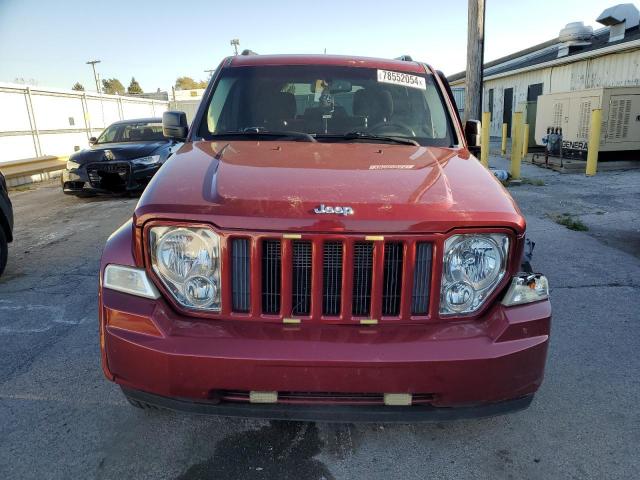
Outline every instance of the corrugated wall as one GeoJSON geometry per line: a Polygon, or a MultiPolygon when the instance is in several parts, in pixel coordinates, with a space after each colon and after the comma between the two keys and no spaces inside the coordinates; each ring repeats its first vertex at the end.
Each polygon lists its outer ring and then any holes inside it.
{"type": "Polygon", "coordinates": [[[486,80],[484,84],[483,107],[485,111],[489,111],[488,98],[488,89],[494,89],[494,99],[493,118],[491,126],[491,136],[500,136],[503,116],[504,88],[514,88],[514,111],[517,111],[519,104],[527,100],[527,90],[529,85],[543,82],[543,94],[603,87],[632,86],[640,86],[640,49],[628,52],[608,55],[559,66],[545,68],[499,78],[486,80]]]}
{"type": "Polygon", "coordinates": [[[99,135],[106,126],[118,120],[160,116],[168,107],[168,102],[148,99],[79,92],[59,90],[49,90],[9,84],[0,84],[0,112],[4,113],[0,118],[0,162],[13,161],[51,155],[70,155],[74,150],[88,147],[88,137],[99,135]]]}

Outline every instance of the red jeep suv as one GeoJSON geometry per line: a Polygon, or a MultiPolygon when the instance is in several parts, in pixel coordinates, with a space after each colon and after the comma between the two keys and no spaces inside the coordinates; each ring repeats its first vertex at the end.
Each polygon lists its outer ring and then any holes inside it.
{"type": "Polygon", "coordinates": [[[223,415],[305,420],[357,421],[414,421],[491,415],[525,408],[542,382],[549,337],[551,312],[546,277],[532,273],[526,260],[525,220],[507,191],[470,152],[478,148],[479,121],[461,124],[445,77],[427,65],[413,61],[331,56],[263,56],[250,54],[226,58],[215,72],[190,128],[183,112],[164,112],[164,136],[186,142],[152,179],[130,219],[109,238],[102,257],[100,280],[100,340],[104,372],[138,408],[156,406],[223,415]]]}

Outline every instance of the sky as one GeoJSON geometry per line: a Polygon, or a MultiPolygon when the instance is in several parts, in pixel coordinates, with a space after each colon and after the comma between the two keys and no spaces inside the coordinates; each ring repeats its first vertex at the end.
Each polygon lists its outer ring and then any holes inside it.
{"type": "MultiPolygon", "coordinates": [[[[133,75],[145,91],[168,90],[179,75],[206,80],[205,70],[215,68],[224,57],[234,53],[229,40],[239,38],[241,49],[248,48],[261,53],[328,53],[392,58],[404,54],[428,63],[450,75],[465,69],[467,14],[467,0],[367,0],[324,0],[319,3],[282,0],[206,1],[169,2],[140,0],[92,2],[84,0],[0,0],[0,82],[13,82],[17,77],[42,87],[70,88],[76,82],[82,83],[88,91],[96,89],[92,71],[86,60],[100,59],[97,69],[102,78],[117,77],[126,87],[133,75]]],[[[594,20],[604,9],[615,4],[615,0],[486,0],[485,61],[489,61],[556,37],[563,26],[571,21],[583,21],[595,29],[601,27],[594,20]]]]}

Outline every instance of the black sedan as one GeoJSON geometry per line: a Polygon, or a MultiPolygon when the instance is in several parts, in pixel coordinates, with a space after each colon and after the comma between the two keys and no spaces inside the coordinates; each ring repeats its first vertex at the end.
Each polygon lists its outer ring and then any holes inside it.
{"type": "Polygon", "coordinates": [[[12,204],[8,195],[5,179],[0,171],[0,275],[2,274],[6,266],[8,258],[8,243],[13,240],[13,215],[12,204]]]}
{"type": "Polygon", "coordinates": [[[81,196],[103,193],[123,193],[141,191],[165,161],[181,144],[164,137],[162,131],[162,118],[146,118],[115,122],[103,131],[97,139],[92,137],[89,141],[90,148],[77,152],[70,156],[62,176],[62,186],[64,193],[81,196]]]}

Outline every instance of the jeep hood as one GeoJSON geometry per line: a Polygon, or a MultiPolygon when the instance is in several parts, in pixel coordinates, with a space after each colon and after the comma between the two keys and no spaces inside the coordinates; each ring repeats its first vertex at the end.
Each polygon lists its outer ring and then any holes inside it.
{"type": "Polygon", "coordinates": [[[459,227],[507,227],[524,232],[524,219],[507,191],[466,149],[423,147],[389,144],[256,141],[210,142],[186,143],[158,172],[145,191],[136,209],[135,216],[138,226],[151,219],[168,219],[212,223],[223,229],[314,232],[413,233],[444,232],[459,227]],[[321,205],[353,208],[353,215],[319,214],[313,210],[321,205]]]}

